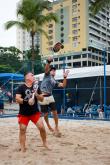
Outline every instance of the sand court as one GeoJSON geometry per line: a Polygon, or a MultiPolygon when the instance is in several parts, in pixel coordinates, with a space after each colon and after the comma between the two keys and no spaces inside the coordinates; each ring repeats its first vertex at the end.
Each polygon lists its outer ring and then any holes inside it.
{"type": "MultiPolygon", "coordinates": [[[[26,153],[23,153],[19,151],[19,141],[18,136],[19,132],[18,128],[17,119],[16,117],[14,118],[1,118],[0,121],[0,165],[16,165],[14,164],[23,165],[78,165],[91,165],[95,164],[100,165],[110,165],[110,122],[104,121],[95,121],[74,120],[65,120],[63,119],[59,120],[60,129],[62,133],[62,137],[59,138],[54,136],[46,128],[47,132],[47,138],[50,149],[51,147],[51,152],[42,147],[42,143],[40,137],[39,132],[35,126],[30,122],[27,131],[27,138],[26,145],[27,149],[26,153]]],[[[53,119],[50,119],[50,121],[53,125],[53,119]]]]}

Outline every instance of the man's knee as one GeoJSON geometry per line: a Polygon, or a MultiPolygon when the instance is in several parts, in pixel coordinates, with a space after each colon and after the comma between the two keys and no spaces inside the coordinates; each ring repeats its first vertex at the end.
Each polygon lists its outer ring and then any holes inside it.
{"type": "Polygon", "coordinates": [[[28,127],[24,126],[26,125],[20,124],[20,132],[21,134],[25,134],[26,132],[26,128],[28,127]]]}
{"type": "Polygon", "coordinates": [[[45,132],[45,128],[43,124],[40,124],[38,127],[38,128],[41,132],[45,132]]]}
{"type": "Polygon", "coordinates": [[[44,124],[41,118],[40,118],[36,125],[40,131],[44,131],[45,129],[44,124]]]}

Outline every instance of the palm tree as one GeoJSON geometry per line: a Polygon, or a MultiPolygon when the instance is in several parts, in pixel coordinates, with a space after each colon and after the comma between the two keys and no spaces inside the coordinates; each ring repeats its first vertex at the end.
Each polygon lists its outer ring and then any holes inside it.
{"type": "Polygon", "coordinates": [[[47,1],[41,0],[23,0],[19,2],[17,8],[17,14],[18,18],[20,16],[21,21],[14,21],[12,20],[5,23],[5,28],[8,29],[15,25],[23,29],[24,30],[28,30],[26,31],[30,32],[32,40],[32,70],[34,73],[34,62],[35,58],[34,43],[34,37],[36,33],[42,33],[47,37],[48,37],[47,33],[44,31],[43,26],[44,25],[50,21],[53,21],[58,22],[58,18],[56,14],[51,12],[46,15],[43,15],[43,11],[48,9],[51,3],[50,2],[46,0],[47,1]]]}
{"type": "Polygon", "coordinates": [[[95,2],[91,2],[90,10],[91,10],[93,14],[97,14],[103,7],[110,7],[110,0],[95,0],[95,2]]]}

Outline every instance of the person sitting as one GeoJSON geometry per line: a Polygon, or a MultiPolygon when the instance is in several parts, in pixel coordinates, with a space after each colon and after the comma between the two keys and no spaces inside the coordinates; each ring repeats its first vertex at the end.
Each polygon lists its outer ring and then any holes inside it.
{"type": "Polygon", "coordinates": [[[74,118],[75,111],[70,107],[67,109],[67,114],[71,115],[72,114],[74,118]]]}
{"type": "Polygon", "coordinates": [[[99,114],[99,119],[103,119],[104,117],[103,111],[104,113],[103,108],[101,105],[98,105],[98,107],[97,111],[99,114]]]}

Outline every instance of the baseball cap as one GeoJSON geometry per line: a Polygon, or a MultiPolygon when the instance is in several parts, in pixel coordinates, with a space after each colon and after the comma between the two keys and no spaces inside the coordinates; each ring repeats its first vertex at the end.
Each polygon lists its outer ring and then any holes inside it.
{"type": "Polygon", "coordinates": [[[52,66],[50,66],[50,72],[52,70],[56,70],[56,67],[52,66]]]}

